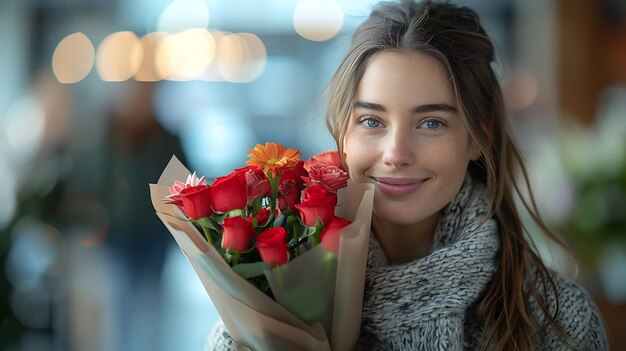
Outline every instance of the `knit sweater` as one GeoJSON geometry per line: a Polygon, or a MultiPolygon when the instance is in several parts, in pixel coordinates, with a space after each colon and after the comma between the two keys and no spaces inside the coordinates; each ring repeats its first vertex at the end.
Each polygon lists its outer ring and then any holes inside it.
{"type": "MultiPolygon", "coordinates": [[[[475,307],[496,270],[499,256],[499,235],[495,219],[483,220],[487,204],[487,195],[484,187],[467,176],[461,189],[450,204],[445,207],[436,229],[430,255],[412,262],[396,265],[389,264],[375,235],[371,235],[367,267],[361,332],[356,350],[457,350],[482,348],[480,344],[482,329],[475,316],[475,307]]],[[[600,314],[588,294],[572,280],[555,272],[551,272],[558,293],[559,311],[556,321],[579,350],[608,350],[607,339],[600,314]]],[[[205,350],[236,350],[236,347],[221,322],[216,324],[209,334],[205,350]]],[[[543,342],[537,341],[538,350],[567,350],[566,345],[552,328],[548,328],[543,342]]],[[[556,309],[556,296],[549,290],[545,295],[551,312],[556,309]]],[[[531,304],[533,312],[540,320],[544,318],[537,304],[531,304]]]]}

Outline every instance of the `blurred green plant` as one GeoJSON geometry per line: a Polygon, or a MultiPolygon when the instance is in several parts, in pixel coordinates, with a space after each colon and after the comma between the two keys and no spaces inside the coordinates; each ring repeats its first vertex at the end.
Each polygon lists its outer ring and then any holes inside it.
{"type": "Polygon", "coordinates": [[[564,167],[574,192],[574,199],[568,214],[560,224],[562,231],[570,237],[578,253],[587,264],[595,265],[606,245],[622,245],[626,248],[626,124],[622,116],[616,117],[610,116],[593,125],[584,126],[572,123],[562,130],[560,137],[564,167]]]}

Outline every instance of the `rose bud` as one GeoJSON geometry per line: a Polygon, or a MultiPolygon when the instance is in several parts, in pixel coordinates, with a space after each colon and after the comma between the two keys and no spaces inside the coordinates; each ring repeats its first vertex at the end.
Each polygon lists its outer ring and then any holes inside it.
{"type": "Polygon", "coordinates": [[[303,224],[309,227],[314,227],[320,218],[325,227],[334,216],[335,207],[337,203],[337,198],[336,194],[327,191],[319,186],[312,186],[306,188],[302,193],[302,202],[295,205],[299,212],[303,224]]]}
{"type": "Polygon", "coordinates": [[[261,168],[253,166],[248,166],[236,171],[244,171],[245,178],[246,182],[246,186],[247,200],[249,205],[256,197],[263,197],[267,196],[271,189],[271,186],[267,177],[261,168]]]}
{"type": "Polygon", "coordinates": [[[293,212],[295,211],[295,205],[298,201],[300,197],[301,190],[297,185],[296,180],[288,179],[284,181],[281,180],[281,183],[278,188],[278,195],[277,197],[279,210],[283,213],[289,210],[293,212]]]}
{"type": "Polygon", "coordinates": [[[211,187],[211,201],[214,212],[225,213],[232,210],[245,208],[247,204],[246,186],[245,173],[234,171],[228,175],[217,178],[211,187]]]}
{"type": "Polygon", "coordinates": [[[232,218],[225,218],[223,223],[222,246],[225,250],[231,250],[240,253],[248,248],[250,239],[255,236],[254,228],[251,223],[240,216],[237,216],[232,218]]]}
{"type": "Polygon", "coordinates": [[[288,258],[288,249],[286,239],[286,230],[282,227],[273,227],[261,233],[257,236],[256,245],[262,260],[274,266],[277,265],[281,265],[287,262],[288,258]]]}
{"type": "Polygon", "coordinates": [[[280,180],[278,188],[278,195],[277,197],[279,210],[283,213],[287,211],[295,212],[296,210],[294,205],[298,203],[304,182],[303,177],[309,175],[304,168],[304,161],[299,160],[296,166],[291,170],[284,173],[280,180]]]}
{"type": "Polygon", "coordinates": [[[185,215],[193,219],[197,219],[209,216],[212,214],[211,203],[211,188],[207,185],[198,185],[198,186],[186,188],[180,191],[179,195],[182,201],[182,205],[185,215]]]}

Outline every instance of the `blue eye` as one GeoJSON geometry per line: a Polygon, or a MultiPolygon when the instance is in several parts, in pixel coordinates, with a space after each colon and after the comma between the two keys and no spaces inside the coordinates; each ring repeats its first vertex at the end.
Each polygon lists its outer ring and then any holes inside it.
{"type": "Polygon", "coordinates": [[[376,120],[372,119],[367,119],[366,121],[366,125],[371,128],[375,128],[380,126],[380,122],[376,120]]]}
{"type": "Polygon", "coordinates": [[[438,129],[446,125],[443,122],[436,119],[431,119],[424,122],[420,125],[421,128],[430,129],[438,129]]]}
{"type": "Polygon", "coordinates": [[[382,126],[382,123],[376,119],[372,117],[367,117],[367,116],[359,120],[359,123],[365,127],[368,128],[378,128],[382,126]]]}

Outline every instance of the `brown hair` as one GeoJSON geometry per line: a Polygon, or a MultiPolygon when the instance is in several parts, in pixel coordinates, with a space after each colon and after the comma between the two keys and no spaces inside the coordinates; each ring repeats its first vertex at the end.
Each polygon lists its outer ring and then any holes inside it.
{"type": "Polygon", "coordinates": [[[516,195],[531,217],[548,236],[559,244],[564,245],[546,226],[537,211],[530,187],[524,162],[507,126],[501,88],[491,65],[495,60],[494,46],[480,23],[478,15],[471,9],[446,3],[419,2],[405,0],[400,3],[385,2],[378,5],[355,33],[349,50],[330,83],[327,125],[334,137],[343,156],[343,143],[351,114],[355,91],[370,59],[379,52],[392,50],[424,53],[437,58],[451,77],[453,88],[459,104],[466,117],[464,122],[471,138],[481,152],[480,160],[470,162],[469,171],[473,177],[486,185],[489,198],[489,217],[494,216],[499,224],[501,243],[499,267],[478,305],[477,312],[483,328],[482,347],[499,350],[533,350],[543,337],[546,325],[552,327],[567,344],[571,342],[555,320],[558,313],[558,294],[550,273],[533,249],[532,241],[528,238],[515,202],[516,195]],[[546,296],[550,294],[557,298],[556,310],[550,312],[546,296]],[[543,316],[533,315],[530,301],[536,301],[543,316]],[[521,188],[515,178],[520,173],[525,189],[521,188]],[[526,190],[530,196],[527,201],[522,195],[522,190],[526,190]]]}

